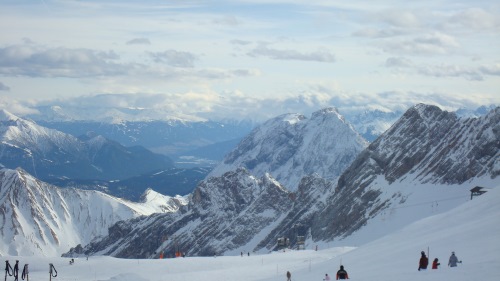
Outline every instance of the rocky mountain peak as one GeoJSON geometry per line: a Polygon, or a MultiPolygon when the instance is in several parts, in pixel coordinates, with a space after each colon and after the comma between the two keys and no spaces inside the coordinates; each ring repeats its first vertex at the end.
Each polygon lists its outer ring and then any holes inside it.
{"type": "Polygon", "coordinates": [[[239,144],[208,176],[219,176],[224,173],[244,166],[253,174],[260,177],[267,173],[278,180],[282,185],[291,190],[296,190],[300,180],[303,176],[313,173],[317,173],[326,178],[333,179],[339,176],[361,150],[367,146],[367,142],[345,121],[335,108],[326,108],[312,114],[311,119],[299,114],[288,114],[279,116],[268,121],[256,128],[245,138],[239,144]]]}
{"type": "Polygon", "coordinates": [[[345,122],[344,118],[339,112],[337,108],[333,107],[327,107],[312,113],[311,118],[312,119],[320,118],[324,118],[330,116],[336,118],[345,122]]]}

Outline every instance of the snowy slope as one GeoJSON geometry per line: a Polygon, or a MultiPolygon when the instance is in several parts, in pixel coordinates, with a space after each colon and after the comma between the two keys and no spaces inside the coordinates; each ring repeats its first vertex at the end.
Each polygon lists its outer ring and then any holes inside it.
{"type": "Polygon", "coordinates": [[[338,112],[335,108],[326,108],[312,114],[311,119],[299,114],[285,114],[269,120],[255,129],[244,139],[240,143],[207,177],[219,176],[228,171],[231,171],[243,166],[256,176],[261,177],[267,172],[283,185],[292,191],[296,190],[301,178],[310,174],[318,174],[327,179],[336,179],[343,171],[368,144],[338,112]]]}
{"type": "Polygon", "coordinates": [[[145,200],[141,203],[135,203],[112,197],[101,192],[72,189],[61,189],[38,180],[20,169],[15,170],[4,169],[0,171],[0,230],[2,234],[0,241],[0,254],[38,255],[55,256],[67,251],[78,244],[86,244],[96,237],[106,235],[110,226],[118,221],[159,212],[169,212],[176,211],[181,205],[186,204],[186,200],[181,198],[176,199],[161,195],[151,190],[145,194],[145,200]]]}
{"type": "Polygon", "coordinates": [[[256,281],[284,281],[286,271],[292,272],[292,280],[322,280],[327,272],[333,279],[340,263],[346,267],[351,280],[390,281],[441,281],[445,280],[462,281],[478,280],[485,281],[495,281],[500,279],[500,225],[498,221],[500,214],[500,186],[485,194],[461,205],[447,212],[420,220],[399,231],[395,231],[382,238],[356,248],[346,247],[299,251],[276,252],[269,254],[244,256],[202,257],[192,257],[158,260],[134,260],[95,256],[88,258],[77,258],[74,265],[68,265],[68,258],[16,257],[5,257],[12,263],[19,258],[21,270],[25,263],[29,264],[31,280],[44,280],[48,277],[49,263],[53,263],[59,274],[54,280],[150,281],[165,280],[175,281],[196,280],[214,281],[227,280],[256,281]],[[438,270],[417,271],[419,253],[423,250],[427,251],[430,246],[430,259],[438,257],[442,266],[438,270]],[[448,268],[446,264],[451,251],[455,251],[457,256],[464,262],[455,268],[448,268]]]}

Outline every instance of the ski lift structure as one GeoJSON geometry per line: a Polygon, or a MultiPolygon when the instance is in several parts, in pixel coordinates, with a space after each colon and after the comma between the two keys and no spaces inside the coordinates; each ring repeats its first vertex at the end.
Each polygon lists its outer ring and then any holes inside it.
{"type": "Polygon", "coordinates": [[[486,188],[478,186],[476,186],[470,190],[471,192],[471,200],[472,200],[474,196],[479,196],[487,192],[486,188]]]}
{"type": "Polygon", "coordinates": [[[290,244],[290,239],[286,237],[281,237],[277,239],[277,244],[278,250],[282,250],[288,248],[289,248],[290,244]]]}
{"type": "Polygon", "coordinates": [[[305,236],[300,235],[298,236],[297,237],[297,249],[300,250],[305,250],[305,236]]]}

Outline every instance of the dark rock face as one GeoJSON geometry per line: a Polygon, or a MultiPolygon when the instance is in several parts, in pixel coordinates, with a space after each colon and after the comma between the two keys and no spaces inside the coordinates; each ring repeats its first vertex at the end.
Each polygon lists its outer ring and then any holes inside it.
{"type": "Polygon", "coordinates": [[[211,255],[240,249],[269,250],[275,249],[278,237],[290,237],[293,246],[298,235],[304,235],[311,241],[330,241],[347,237],[365,226],[367,222],[396,201],[403,202],[407,199],[399,191],[382,197],[383,190],[374,185],[375,179],[382,177],[388,184],[403,180],[420,183],[460,184],[476,177],[486,177],[496,178],[500,173],[500,108],[496,108],[482,118],[464,119],[433,106],[417,105],[405,113],[403,117],[359,155],[341,175],[336,183],[314,174],[303,177],[295,192],[288,191],[267,174],[259,180],[242,168],[203,181],[192,194],[191,203],[177,213],[151,216],[119,223],[110,229],[110,235],[85,247],[84,251],[121,257],[150,257],[162,250],[170,252],[178,249],[190,255],[211,255]]]}
{"type": "MultiPolygon", "coordinates": [[[[344,172],[339,181],[338,189],[342,189],[364,178],[365,173],[375,175],[382,174],[390,183],[412,173],[422,182],[457,184],[463,183],[471,178],[489,174],[493,177],[498,176],[498,168],[494,168],[494,162],[500,155],[500,108],[496,108],[487,115],[481,118],[469,119],[460,119],[453,113],[442,111],[436,106],[418,105],[407,111],[399,121],[361,153],[351,166],[344,172]]],[[[364,180],[366,186],[369,181],[364,180]]]]}
{"type": "MultiPolygon", "coordinates": [[[[492,178],[499,176],[500,142],[500,106],[483,117],[474,119],[460,119],[453,113],[442,111],[437,107],[420,104],[410,109],[386,132],[365,149],[339,178],[335,193],[331,194],[323,211],[319,212],[312,226],[314,239],[327,241],[333,237],[346,237],[362,227],[366,222],[380,211],[389,207],[389,200],[380,200],[379,196],[382,192],[371,184],[380,174],[390,183],[405,177],[414,177],[419,183],[461,184],[473,178],[488,175],[492,178]]],[[[400,193],[393,196],[398,198],[400,193]]]]}
{"type": "Polygon", "coordinates": [[[166,215],[154,215],[118,223],[109,229],[109,236],[99,241],[89,244],[84,250],[85,254],[98,253],[126,258],[139,257],[153,257],[161,251],[172,253],[179,250],[190,255],[197,255],[210,256],[216,253],[222,253],[249,243],[262,229],[270,225],[291,207],[293,203],[289,192],[281,187],[273,179],[265,177],[260,180],[252,176],[243,168],[236,171],[227,173],[220,177],[210,179],[201,183],[193,193],[191,203],[177,213],[166,215]]]}

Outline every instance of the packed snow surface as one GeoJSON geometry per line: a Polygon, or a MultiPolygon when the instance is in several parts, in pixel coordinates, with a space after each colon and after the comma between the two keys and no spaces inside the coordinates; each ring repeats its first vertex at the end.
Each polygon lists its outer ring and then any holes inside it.
{"type": "MultiPolygon", "coordinates": [[[[284,281],[286,272],[291,271],[293,281],[305,281],[322,280],[327,272],[335,281],[335,274],[340,264],[344,265],[349,274],[350,280],[393,281],[439,281],[445,280],[462,281],[476,280],[487,281],[500,280],[500,226],[498,219],[500,215],[500,188],[496,188],[447,212],[428,217],[379,239],[357,247],[339,247],[315,250],[311,249],[299,251],[274,252],[269,254],[257,255],[245,253],[241,256],[199,257],[153,260],[118,259],[109,257],[95,256],[75,259],[75,265],[69,265],[69,258],[25,257],[3,257],[13,265],[16,259],[20,261],[20,275],[25,263],[29,264],[30,276],[32,280],[49,280],[49,263],[53,263],[58,275],[51,280],[76,280],[129,281],[158,280],[181,281],[193,280],[216,281],[230,280],[249,281],[284,281]],[[436,270],[417,271],[421,251],[429,252],[430,259],[439,258],[441,266],[436,270]],[[463,262],[454,268],[446,267],[451,251],[455,251],[457,256],[463,262]]],[[[6,279],[13,280],[13,276],[6,279]]]]}

